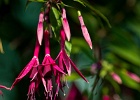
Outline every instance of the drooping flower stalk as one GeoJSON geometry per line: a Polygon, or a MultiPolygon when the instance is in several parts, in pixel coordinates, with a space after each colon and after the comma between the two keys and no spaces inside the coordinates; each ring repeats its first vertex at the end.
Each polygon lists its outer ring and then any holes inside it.
{"type": "Polygon", "coordinates": [[[65,8],[62,8],[62,23],[66,36],[68,40],[69,41],[70,41],[70,37],[71,37],[69,24],[66,16],[66,12],[65,8]]]}
{"type": "Polygon", "coordinates": [[[90,38],[90,36],[88,32],[87,27],[86,27],[84,22],[83,19],[83,18],[80,11],[78,11],[78,18],[80,22],[83,35],[90,48],[92,49],[92,42],[90,38]]]}

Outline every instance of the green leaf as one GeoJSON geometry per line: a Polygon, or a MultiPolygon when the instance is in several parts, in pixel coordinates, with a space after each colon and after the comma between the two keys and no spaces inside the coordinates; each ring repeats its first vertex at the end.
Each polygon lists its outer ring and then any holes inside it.
{"type": "Polygon", "coordinates": [[[83,5],[84,6],[86,5],[80,0],[74,0],[74,1],[79,3],[83,5]]]}
{"type": "Polygon", "coordinates": [[[107,77],[105,77],[111,84],[114,88],[117,93],[119,93],[121,91],[119,85],[116,81],[114,81],[110,75],[107,75],[107,77]]]}
{"type": "Polygon", "coordinates": [[[57,11],[59,10],[54,7],[51,7],[50,16],[50,20],[52,28],[53,33],[54,32],[56,38],[58,34],[59,34],[61,26],[62,26],[61,19],[61,15],[59,11],[57,11]]]}
{"type": "Polygon", "coordinates": [[[132,79],[127,75],[126,70],[121,70],[123,71],[119,71],[119,73],[118,73],[122,80],[123,84],[129,87],[130,88],[135,89],[139,91],[140,91],[140,84],[138,83],[132,79]]]}
{"type": "Polygon", "coordinates": [[[66,53],[67,53],[69,57],[72,49],[72,44],[68,41],[66,41],[65,44],[66,49],[66,53]]]}
{"type": "Polygon", "coordinates": [[[75,53],[79,53],[80,51],[84,52],[91,60],[95,59],[93,57],[93,55],[91,55],[92,52],[89,48],[87,44],[83,38],[72,38],[72,43],[73,47],[72,52],[75,53]],[[79,41],[80,41],[80,42],[79,43],[79,41]]]}
{"type": "Polygon", "coordinates": [[[108,19],[98,10],[93,7],[90,3],[85,0],[79,0],[82,2],[92,11],[96,14],[106,22],[109,28],[110,27],[111,29],[111,26],[108,19]]]}
{"type": "Polygon", "coordinates": [[[132,48],[126,48],[115,46],[110,46],[110,48],[112,51],[113,52],[121,57],[126,60],[134,64],[135,65],[139,66],[140,68],[140,57],[139,52],[136,51],[132,48]]]}

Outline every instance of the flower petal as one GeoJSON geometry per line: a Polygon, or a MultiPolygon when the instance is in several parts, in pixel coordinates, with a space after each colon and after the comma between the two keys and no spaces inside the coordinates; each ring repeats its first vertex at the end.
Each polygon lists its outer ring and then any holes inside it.
{"type": "Polygon", "coordinates": [[[11,90],[11,88],[9,88],[3,85],[0,85],[0,88],[3,88],[7,90],[11,90]]]}
{"type": "Polygon", "coordinates": [[[73,67],[78,74],[87,82],[89,81],[82,75],[82,74],[78,69],[75,64],[74,64],[70,58],[69,59],[73,67]]]}
{"type": "Polygon", "coordinates": [[[55,69],[63,74],[67,75],[65,74],[67,73],[65,73],[55,64],[51,65],[53,66],[53,69],[55,69]]]}
{"type": "Polygon", "coordinates": [[[24,76],[28,74],[33,67],[34,66],[38,65],[39,64],[36,57],[33,57],[32,59],[21,72],[15,80],[11,87],[11,89],[21,80],[24,76]]]}
{"type": "Polygon", "coordinates": [[[66,67],[66,69],[68,73],[69,77],[71,73],[71,65],[69,59],[69,58],[64,50],[63,49],[62,55],[63,53],[63,60],[66,67]]]}

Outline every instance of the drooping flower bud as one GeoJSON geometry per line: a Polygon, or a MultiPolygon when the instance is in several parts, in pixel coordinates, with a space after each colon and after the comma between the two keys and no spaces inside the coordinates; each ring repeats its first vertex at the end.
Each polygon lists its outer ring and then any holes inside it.
{"type": "Polygon", "coordinates": [[[70,29],[68,21],[66,17],[66,11],[63,7],[62,10],[62,22],[65,33],[68,40],[69,42],[70,40],[71,34],[70,33],[70,29]]]}
{"type": "Polygon", "coordinates": [[[44,16],[44,12],[41,12],[39,16],[39,19],[37,29],[37,35],[40,46],[42,44],[43,34],[43,28],[44,16]]]}
{"type": "Polygon", "coordinates": [[[90,36],[86,27],[84,23],[83,18],[81,15],[80,11],[78,11],[78,18],[80,22],[83,35],[90,48],[92,49],[92,42],[90,38],[90,36]]]}

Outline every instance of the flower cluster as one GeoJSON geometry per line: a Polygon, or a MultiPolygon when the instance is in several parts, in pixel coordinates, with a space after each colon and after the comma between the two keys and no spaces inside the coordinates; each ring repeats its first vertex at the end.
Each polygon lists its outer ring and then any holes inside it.
{"type": "MultiPolygon", "coordinates": [[[[41,83],[44,87],[44,92],[45,98],[46,100],[50,100],[55,99],[58,94],[59,90],[61,89],[63,93],[63,87],[66,86],[67,86],[67,81],[64,79],[66,75],[71,75],[71,66],[86,82],[88,82],[86,79],[78,69],[74,63],[70,58],[66,52],[65,49],[65,44],[66,40],[70,41],[71,34],[70,33],[70,29],[68,21],[66,17],[66,11],[64,7],[62,8],[61,9],[62,25],[60,31],[60,51],[58,55],[55,60],[51,57],[50,51],[50,33],[51,35],[50,28],[50,21],[49,16],[50,12],[51,4],[47,3],[47,9],[44,10],[40,12],[39,19],[37,29],[37,35],[33,58],[31,60],[20,73],[13,83],[11,87],[9,88],[5,86],[1,85],[0,84],[0,88],[4,88],[8,90],[12,90],[17,83],[28,74],[29,74],[30,82],[28,93],[28,100],[35,100],[35,95],[38,90],[39,92],[39,87],[41,83]],[[40,50],[40,46],[42,45],[42,40],[44,40],[45,55],[43,60],[42,63],[40,63],[38,58],[40,50]],[[56,91],[54,96],[53,93],[53,77],[55,78],[55,82],[57,86],[56,91]]],[[[78,17],[80,22],[83,35],[85,39],[89,45],[92,50],[92,45],[91,40],[89,34],[85,25],[82,17],[79,11],[78,12],[78,17]]]]}

